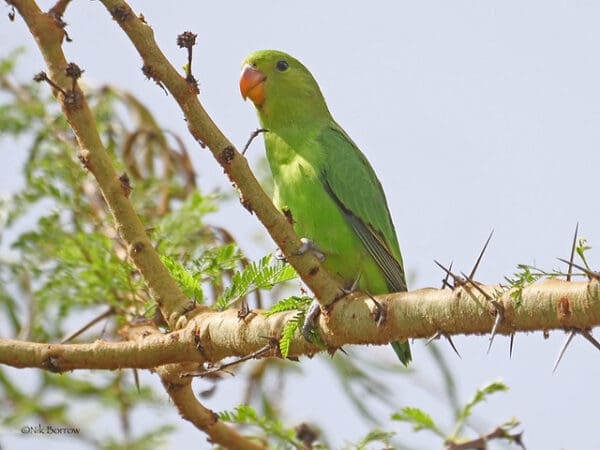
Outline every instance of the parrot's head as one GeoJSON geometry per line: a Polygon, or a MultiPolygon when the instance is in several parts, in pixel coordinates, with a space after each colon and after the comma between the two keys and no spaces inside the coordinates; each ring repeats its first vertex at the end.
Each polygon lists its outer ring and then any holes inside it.
{"type": "Polygon", "coordinates": [[[251,54],[242,62],[242,72],[240,80],[240,88],[243,99],[249,98],[254,104],[257,110],[263,126],[268,128],[282,124],[300,124],[308,121],[329,120],[331,116],[319,87],[313,76],[303,64],[291,56],[283,52],[274,50],[261,50],[251,54]]]}

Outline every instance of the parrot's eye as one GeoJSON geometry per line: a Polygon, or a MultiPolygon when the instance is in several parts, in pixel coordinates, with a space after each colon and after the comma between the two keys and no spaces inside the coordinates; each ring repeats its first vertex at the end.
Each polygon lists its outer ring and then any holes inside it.
{"type": "Polygon", "coordinates": [[[289,66],[288,62],[284,60],[281,60],[277,62],[276,66],[277,70],[282,71],[280,72],[286,71],[289,67],[289,66]]]}

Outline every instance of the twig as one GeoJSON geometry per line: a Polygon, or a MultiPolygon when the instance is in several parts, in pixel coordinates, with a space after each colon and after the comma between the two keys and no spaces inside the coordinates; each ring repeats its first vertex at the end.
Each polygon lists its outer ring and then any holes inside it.
{"type": "Polygon", "coordinates": [[[259,128],[261,129],[257,129],[253,132],[251,134],[242,151],[242,155],[245,155],[248,149],[252,142],[259,134],[268,132],[270,130],[263,128],[259,128]]]}
{"type": "Polygon", "coordinates": [[[233,375],[232,373],[226,370],[229,368],[251,359],[257,359],[269,354],[275,349],[278,348],[278,341],[269,337],[269,343],[264,346],[260,349],[242,357],[232,362],[220,365],[207,370],[194,372],[187,372],[180,374],[180,378],[195,377],[204,377],[215,373],[224,371],[233,375]]]}

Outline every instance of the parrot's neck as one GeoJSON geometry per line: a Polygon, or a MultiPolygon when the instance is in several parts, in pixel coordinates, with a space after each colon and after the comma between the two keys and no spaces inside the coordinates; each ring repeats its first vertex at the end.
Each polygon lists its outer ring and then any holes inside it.
{"type": "Polygon", "coordinates": [[[272,114],[267,110],[258,111],[260,124],[262,128],[269,130],[272,134],[276,134],[290,146],[294,148],[302,147],[305,143],[312,139],[324,129],[332,120],[328,110],[326,115],[312,115],[304,113],[290,112],[287,114],[272,114]]]}

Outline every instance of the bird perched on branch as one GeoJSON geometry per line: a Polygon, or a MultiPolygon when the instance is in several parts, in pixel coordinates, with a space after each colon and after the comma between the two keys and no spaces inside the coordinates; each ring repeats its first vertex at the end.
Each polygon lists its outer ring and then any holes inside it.
{"type": "MultiPolygon", "coordinates": [[[[274,204],[293,221],[297,235],[302,236],[316,254],[322,256],[324,267],[341,278],[348,288],[354,287],[373,295],[407,290],[401,252],[382,186],[367,159],[348,135],[334,120],[317,83],[306,67],[296,59],[285,53],[273,50],[263,50],[251,54],[244,60],[240,83],[241,93],[244,99],[248,98],[255,104],[261,127],[267,130],[264,135],[267,156],[274,182],[274,204]]],[[[402,363],[406,365],[412,360],[408,342],[393,342],[392,346],[402,363]]]]}

